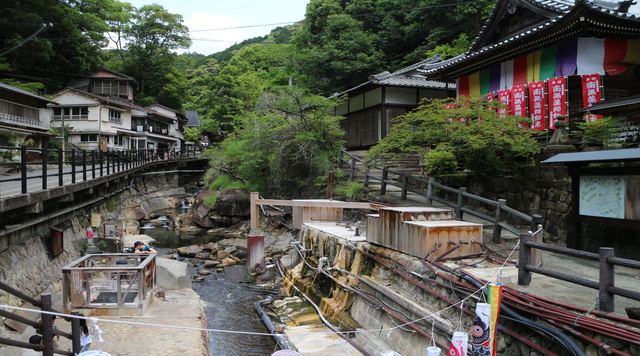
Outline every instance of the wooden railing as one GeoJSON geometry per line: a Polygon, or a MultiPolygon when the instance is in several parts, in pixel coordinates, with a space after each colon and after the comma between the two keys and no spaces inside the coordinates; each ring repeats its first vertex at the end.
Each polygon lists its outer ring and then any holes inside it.
{"type": "Polygon", "coordinates": [[[601,247],[599,253],[595,253],[567,248],[531,241],[533,237],[531,233],[524,233],[520,235],[520,245],[518,269],[518,284],[525,286],[529,285],[532,277],[532,273],[537,273],[590,288],[595,289],[599,291],[599,310],[606,312],[614,312],[614,296],[619,295],[631,299],[640,301],[640,293],[636,290],[623,289],[614,285],[615,266],[624,266],[640,270],[640,261],[620,258],[614,256],[614,249],[607,247],[601,247]],[[569,274],[542,268],[531,263],[531,255],[536,249],[553,252],[568,256],[576,257],[591,260],[599,261],[599,281],[594,281],[577,277],[569,274]]]}
{"type": "Polygon", "coordinates": [[[173,160],[177,161],[189,158],[199,158],[201,154],[200,148],[196,146],[187,146],[185,150],[173,149],[157,149],[90,151],[81,150],[43,149],[8,147],[0,145],[0,152],[13,158],[0,163],[0,168],[13,168],[21,174],[1,179],[0,183],[20,181],[22,183],[21,194],[28,194],[30,181],[41,180],[41,185],[36,189],[48,189],[48,179],[58,177],[58,186],[64,186],[64,176],[71,176],[71,183],[93,179],[97,176],[103,176],[128,170],[153,162],[173,160]],[[27,156],[37,156],[38,160],[30,160],[27,156]],[[37,174],[29,173],[29,168],[37,174]],[[51,165],[57,167],[52,169],[51,165]]]}
{"type": "Polygon", "coordinates": [[[388,184],[401,189],[401,199],[406,201],[408,192],[425,197],[427,206],[432,206],[434,201],[455,209],[456,219],[462,220],[464,212],[471,215],[494,224],[492,242],[499,243],[503,228],[519,236],[523,231],[506,222],[505,212],[529,225],[531,231],[535,231],[538,225],[542,223],[542,216],[537,214],[528,215],[506,205],[506,199],[492,200],[468,193],[464,187],[457,189],[436,183],[434,178],[424,179],[402,172],[391,170],[386,167],[373,167],[381,171],[381,176],[376,176],[370,173],[370,168],[360,158],[341,149],[340,156],[340,165],[346,164],[349,168],[349,176],[352,181],[357,173],[361,173],[364,177],[364,186],[368,188],[370,180],[380,181],[380,194],[385,196],[388,184]],[[478,202],[494,210],[493,216],[479,212],[465,206],[465,199],[478,202]],[[458,197],[454,203],[436,195],[441,191],[448,192],[458,197]],[[387,179],[390,173],[399,176],[399,182],[387,179]],[[360,172],[357,166],[358,161],[364,164],[364,171],[360,172]],[[428,186],[426,190],[411,187],[419,184],[428,186]],[[347,160],[344,156],[350,157],[347,160]]]}
{"type": "MultiPolygon", "coordinates": [[[[0,317],[7,318],[32,327],[36,329],[42,330],[42,344],[37,345],[7,338],[0,338],[0,343],[11,346],[30,349],[37,351],[42,351],[42,355],[49,356],[54,354],[67,355],[72,355],[80,353],[80,334],[79,319],[75,318],[68,318],[72,323],[72,333],[70,334],[53,327],[52,317],[52,313],[61,314],[52,308],[52,297],[50,293],[43,293],[40,300],[35,299],[8,285],[0,282],[0,289],[34,306],[39,307],[46,313],[41,313],[41,321],[37,321],[4,309],[0,309],[0,317]],[[58,335],[72,340],[72,347],[73,353],[68,351],[54,349],[53,344],[53,335],[58,335]]],[[[80,314],[76,311],[71,314],[77,316],[80,314]]]]}
{"type": "Polygon", "coordinates": [[[155,254],[136,254],[120,253],[118,254],[103,254],[87,255],[62,268],[63,278],[63,306],[65,310],[72,308],[97,309],[114,308],[126,309],[138,308],[138,315],[142,315],[145,309],[152,300],[152,294],[156,284],[156,265],[155,254]]]}

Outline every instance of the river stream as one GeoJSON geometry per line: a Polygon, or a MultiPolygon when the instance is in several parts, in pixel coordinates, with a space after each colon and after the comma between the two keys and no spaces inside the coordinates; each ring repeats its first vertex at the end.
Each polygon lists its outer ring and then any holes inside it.
{"type": "MultiPolygon", "coordinates": [[[[238,331],[260,333],[269,333],[253,306],[255,302],[271,296],[277,298],[280,294],[273,288],[263,287],[259,284],[253,284],[239,283],[246,278],[246,267],[242,265],[225,267],[223,270],[211,269],[211,274],[205,276],[202,282],[193,282],[193,290],[199,294],[205,305],[205,311],[209,329],[238,331]]],[[[276,344],[271,336],[259,336],[211,331],[209,335],[209,347],[212,356],[259,356],[270,355],[276,350],[276,344]]],[[[178,247],[196,244],[200,245],[210,242],[216,242],[225,238],[220,236],[183,234],[169,228],[158,227],[140,230],[142,234],[146,234],[157,241],[155,246],[160,255],[173,251],[178,247]]],[[[190,267],[192,277],[199,276],[196,271],[203,267],[190,267]]]]}

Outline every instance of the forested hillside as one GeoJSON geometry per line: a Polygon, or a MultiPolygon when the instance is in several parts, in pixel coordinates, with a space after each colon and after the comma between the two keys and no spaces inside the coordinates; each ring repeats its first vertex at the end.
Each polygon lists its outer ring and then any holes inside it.
{"type": "Polygon", "coordinates": [[[293,25],[277,28],[264,36],[250,39],[215,54],[178,53],[190,47],[189,31],[180,15],[172,14],[156,4],[135,8],[129,3],[112,0],[65,0],[53,2],[42,0],[1,0],[3,10],[0,14],[0,71],[4,81],[45,95],[64,88],[70,78],[87,73],[101,65],[135,78],[137,82],[135,101],[142,106],[157,102],[178,110],[196,110],[202,122],[202,133],[212,142],[220,142],[232,132],[245,133],[222,145],[219,164],[246,174],[259,172],[265,164],[273,168],[252,182],[258,185],[301,187],[312,185],[311,180],[331,169],[329,159],[342,142],[336,119],[329,120],[335,100],[326,98],[366,81],[370,75],[383,71],[394,71],[439,53],[445,57],[463,53],[481,28],[493,5],[491,0],[310,0],[304,20],[293,25]],[[250,129],[263,130],[267,135],[247,135],[250,129]]]}

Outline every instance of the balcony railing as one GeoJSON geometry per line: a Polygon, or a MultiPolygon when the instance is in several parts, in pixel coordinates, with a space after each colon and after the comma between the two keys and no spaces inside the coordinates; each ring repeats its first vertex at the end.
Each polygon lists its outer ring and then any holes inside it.
{"type": "Polygon", "coordinates": [[[43,124],[37,119],[27,118],[25,117],[12,115],[5,113],[0,113],[0,121],[11,123],[15,123],[24,124],[32,126],[40,126],[43,124]]]}

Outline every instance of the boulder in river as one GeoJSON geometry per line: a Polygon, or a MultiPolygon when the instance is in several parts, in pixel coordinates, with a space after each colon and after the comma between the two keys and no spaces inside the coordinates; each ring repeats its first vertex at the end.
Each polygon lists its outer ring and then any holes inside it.
{"type": "Polygon", "coordinates": [[[192,246],[187,246],[178,248],[178,253],[180,256],[189,257],[195,257],[197,254],[202,252],[202,249],[197,245],[190,245],[192,246]]]}

